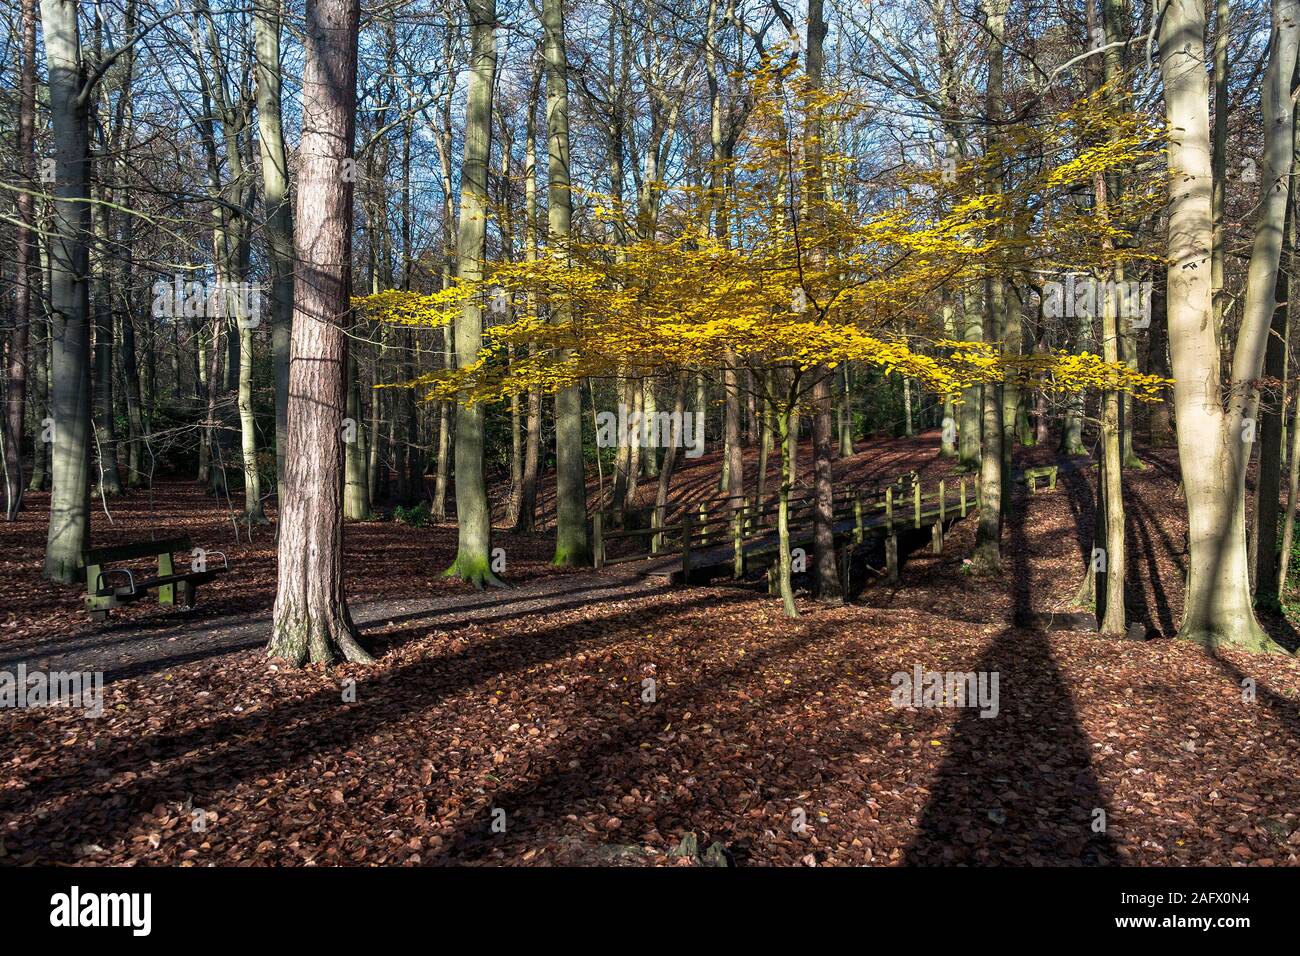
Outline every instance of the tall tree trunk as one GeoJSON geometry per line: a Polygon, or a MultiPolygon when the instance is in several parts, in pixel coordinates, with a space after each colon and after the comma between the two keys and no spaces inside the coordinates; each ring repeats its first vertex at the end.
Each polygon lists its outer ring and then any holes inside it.
{"type": "MultiPolygon", "coordinates": [[[[1118,389],[1107,389],[1102,392],[1101,422],[1102,464],[1098,480],[1101,484],[1103,516],[1100,524],[1104,531],[1104,565],[1097,570],[1101,576],[1097,582],[1098,624],[1100,633],[1113,636],[1123,635],[1128,625],[1124,586],[1126,574],[1125,520],[1122,478],[1124,464],[1123,403],[1118,389]]],[[[1112,47],[1126,31],[1121,30],[1119,20],[1123,11],[1111,0],[1101,0],[1101,25],[1107,46],[1103,56],[1103,73],[1107,94],[1112,97],[1118,96],[1121,70],[1119,49],[1112,47]]],[[[1108,291],[1101,295],[1103,357],[1108,363],[1117,364],[1122,358],[1122,336],[1117,295],[1108,291]]],[[[1116,178],[1099,172],[1094,179],[1097,211],[1103,220],[1108,222],[1110,205],[1119,198],[1110,194],[1116,178]]],[[[1101,274],[1101,281],[1115,280],[1114,289],[1124,289],[1122,268],[1116,267],[1101,274]]],[[[1110,253],[1114,243],[1107,237],[1102,240],[1103,249],[1110,253]]],[[[1097,12],[1090,1],[1088,13],[1093,23],[1097,12]]]]}
{"type": "MultiPolygon", "coordinates": [[[[524,452],[519,499],[519,505],[514,531],[519,532],[531,532],[535,529],[538,484],[540,465],[540,449],[542,420],[542,397],[539,389],[533,388],[528,391],[524,444],[524,452]]],[[[529,98],[525,137],[524,184],[524,234],[525,260],[530,263],[536,262],[538,255],[538,224],[536,166],[536,103],[541,74],[535,73],[529,98]]],[[[537,313],[537,298],[533,291],[526,293],[526,307],[529,318],[535,318],[537,313]]],[[[536,348],[530,346],[530,355],[536,348]]]]}
{"type": "MultiPolygon", "coordinates": [[[[844,601],[834,546],[832,464],[834,445],[832,388],[833,370],[822,367],[815,370],[811,398],[814,507],[813,537],[816,592],[819,602],[836,604],[844,601]]],[[[823,270],[826,265],[825,238],[819,224],[824,217],[825,185],[823,178],[821,141],[825,131],[818,110],[814,108],[806,120],[805,137],[807,215],[814,223],[815,239],[811,251],[814,270],[823,270]]],[[[823,0],[808,0],[806,70],[809,95],[815,97],[821,94],[825,61],[824,47],[827,30],[823,0]]],[[[739,453],[739,429],[737,420],[736,445],[739,453]]],[[[742,460],[737,453],[736,469],[742,460]]],[[[743,484],[736,490],[743,495],[743,484]]]]}
{"type": "MultiPolygon", "coordinates": [[[[143,396],[136,349],[134,311],[129,305],[134,295],[133,251],[135,244],[135,228],[134,217],[126,216],[122,228],[122,250],[119,274],[119,286],[129,306],[118,315],[120,348],[119,354],[123,383],[123,391],[127,412],[129,441],[127,487],[137,487],[144,484],[143,446],[147,440],[147,424],[142,405],[143,396]]],[[[124,198],[123,206],[128,205],[124,198]]]]}
{"type": "Polygon", "coordinates": [[[1264,650],[1273,646],[1254,618],[1247,566],[1244,517],[1247,407],[1253,391],[1248,384],[1260,375],[1271,317],[1291,156],[1291,110],[1289,87],[1295,60],[1296,0],[1278,0],[1274,25],[1277,34],[1264,86],[1265,146],[1265,195],[1261,203],[1248,276],[1247,298],[1233,364],[1232,385],[1225,408],[1218,333],[1214,318],[1211,270],[1213,222],[1207,75],[1204,66],[1205,13],[1202,5],[1192,0],[1168,0],[1159,25],[1160,64],[1169,130],[1169,164],[1181,172],[1170,185],[1167,303],[1179,451],[1189,517],[1190,568],[1180,636],[1213,648],[1225,646],[1264,650]]]}
{"type": "MultiPolygon", "coordinates": [[[[442,283],[444,289],[450,288],[454,281],[456,267],[456,252],[453,240],[453,231],[456,218],[451,164],[452,134],[452,95],[455,85],[453,76],[449,81],[441,106],[441,128],[435,140],[440,166],[442,197],[441,233],[443,256],[442,283]]],[[[435,521],[445,521],[452,456],[452,433],[454,425],[455,404],[450,401],[441,401],[438,407],[438,445],[432,514],[435,521]]],[[[455,367],[455,333],[454,320],[449,318],[440,333],[444,368],[450,369],[455,367]]],[[[446,53],[451,60],[451,37],[448,33],[446,53]]]]}
{"type": "MultiPolygon", "coordinates": [[[[92,191],[96,201],[91,210],[94,232],[94,251],[92,257],[91,297],[94,319],[94,441],[98,462],[98,486],[103,495],[121,495],[123,488],[119,473],[114,408],[113,371],[114,346],[109,234],[110,199],[102,179],[92,191]]],[[[98,176],[106,178],[102,163],[96,165],[98,176]]]]}
{"type": "MultiPolygon", "coordinates": [[[[471,23],[471,71],[467,101],[458,234],[458,277],[470,285],[481,280],[483,275],[488,197],[487,178],[492,126],[492,102],[497,60],[495,42],[496,0],[465,0],[471,23]]],[[[458,552],[446,574],[478,585],[500,583],[490,570],[491,517],[484,474],[484,412],[482,406],[457,404],[455,418],[455,487],[458,530],[458,552]]],[[[465,303],[455,329],[457,365],[464,367],[476,360],[482,343],[483,317],[481,303],[476,298],[465,303]]]]}
{"type": "MultiPolygon", "coordinates": [[[[548,146],[547,180],[548,185],[548,253],[568,261],[573,199],[570,190],[570,155],[567,86],[567,56],[565,44],[563,0],[543,0],[542,7],[547,88],[546,115],[548,146]]],[[[588,564],[591,560],[586,521],[585,466],[582,448],[581,387],[576,384],[555,393],[556,466],[556,545],[554,564],[564,566],[588,564]]],[[[572,321],[567,310],[552,303],[551,320],[559,325],[572,321]]]]}
{"type": "Polygon", "coordinates": [[[283,482],[286,447],[290,342],[293,311],[293,228],[286,151],[282,127],[280,34],[281,30],[280,0],[255,0],[254,21],[256,60],[256,100],[267,248],[270,270],[272,307],[271,332],[275,390],[276,430],[276,466],[277,486],[283,482]]]}
{"type": "Polygon", "coordinates": [[[78,579],[89,537],[90,422],[89,237],[89,141],[86,97],[82,97],[87,78],[81,52],[76,0],[41,0],[41,17],[48,68],[49,103],[55,164],[54,211],[50,244],[50,334],[52,338],[51,405],[54,432],[51,447],[52,488],[44,576],[69,584],[78,579]]]}
{"type": "Polygon", "coordinates": [[[346,400],[347,341],[352,315],[349,304],[353,177],[347,174],[354,148],[359,0],[307,0],[305,15],[306,55],[302,84],[303,114],[296,216],[294,314],[292,323],[287,456],[278,543],[278,584],[269,654],[295,663],[370,662],[348,611],[343,580],[342,429],[346,400]]]}
{"type": "Polygon", "coordinates": [[[18,225],[15,237],[15,292],[13,329],[10,336],[6,386],[7,394],[4,440],[4,459],[7,521],[16,521],[25,489],[22,465],[22,448],[30,333],[33,322],[32,294],[40,270],[34,231],[34,133],[36,66],[36,0],[21,0],[21,42],[19,48],[19,94],[17,139],[18,193],[16,201],[18,225]]]}
{"type": "Polygon", "coordinates": [[[778,549],[777,580],[784,611],[787,617],[796,618],[800,616],[794,601],[793,589],[791,543],[789,522],[790,499],[794,478],[792,467],[793,455],[790,448],[791,438],[790,420],[794,415],[785,412],[776,414],[781,466],[781,480],[778,496],[778,549]]]}
{"type": "MultiPolygon", "coordinates": [[[[32,471],[26,490],[36,492],[45,491],[48,477],[50,444],[43,437],[43,425],[49,414],[48,398],[50,391],[49,373],[51,341],[48,323],[42,304],[31,310],[32,337],[29,346],[32,359],[33,399],[31,412],[35,429],[32,471]]],[[[45,277],[45,268],[37,268],[30,273],[33,281],[32,290],[34,294],[46,284],[36,277],[45,277]]],[[[49,259],[45,253],[46,243],[42,241],[36,243],[38,250],[38,265],[49,259]]],[[[33,295],[39,304],[44,300],[37,295],[33,295]]]]}
{"type": "MultiPolygon", "coordinates": [[[[1300,509],[1300,413],[1296,412],[1297,405],[1293,403],[1293,413],[1290,437],[1290,447],[1288,459],[1288,494],[1278,566],[1276,588],[1280,600],[1285,597],[1297,514],[1300,509]]],[[[1292,390],[1297,392],[1295,402],[1300,404],[1300,390],[1292,390]]]]}
{"type": "MultiPolygon", "coordinates": [[[[999,573],[1001,565],[1000,545],[1003,515],[1003,411],[1001,390],[989,382],[982,389],[982,433],[980,463],[981,502],[973,564],[978,573],[999,573]]],[[[996,130],[1003,111],[1004,34],[1007,0],[981,0],[988,34],[988,73],[985,103],[986,119],[990,126],[990,145],[996,144],[998,137],[996,130]]],[[[1006,309],[1005,300],[1006,277],[999,262],[986,280],[984,341],[1001,343],[1006,309]]],[[[995,169],[989,173],[988,191],[993,195],[1002,191],[1001,171],[995,169]]]]}
{"type": "Polygon", "coordinates": [[[1255,601],[1256,607],[1275,612],[1280,609],[1280,592],[1278,588],[1278,537],[1284,434],[1285,394],[1283,386],[1286,376],[1286,355],[1289,342],[1287,294],[1287,275],[1292,269],[1293,252],[1291,245],[1293,204],[1288,200],[1284,228],[1287,269],[1278,269],[1274,311],[1265,353],[1263,390],[1259,400],[1260,436],[1261,440],[1256,490],[1256,506],[1255,601]]]}

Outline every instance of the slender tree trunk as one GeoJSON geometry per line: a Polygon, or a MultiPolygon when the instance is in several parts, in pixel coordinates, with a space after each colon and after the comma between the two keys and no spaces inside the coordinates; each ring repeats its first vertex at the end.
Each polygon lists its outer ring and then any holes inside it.
{"type": "Polygon", "coordinates": [[[792,577],[792,563],[789,518],[789,504],[793,481],[790,421],[794,414],[788,411],[776,415],[781,455],[781,481],[778,500],[778,559],[777,572],[779,588],[785,614],[790,618],[796,618],[800,616],[794,601],[792,577]]]}
{"type": "MultiPolygon", "coordinates": [[[[378,475],[381,461],[380,450],[382,446],[384,394],[388,390],[372,388],[370,412],[369,441],[367,448],[367,473],[368,495],[372,505],[378,499],[379,487],[378,475]]],[[[382,380],[381,366],[386,352],[389,328],[385,325],[379,329],[379,344],[371,370],[371,385],[378,385],[382,380]]]]}
{"type": "MultiPolygon", "coordinates": [[[[1083,426],[1086,407],[1086,398],[1084,392],[1080,391],[1067,397],[1067,409],[1060,442],[1059,451],[1063,456],[1076,457],[1087,455],[1088,451],[1083,442],[1083,426]]],[[[1084,352],[1089,346],[1092,335],[1092,320],[1089,315],[1081,314],[1076,316],[1075,325],[1072,336],[1071,351],[1077,354],[1084,352]]],[[[1077,310],[1082,313],[1088,310],[1077,310]]]]}
{"type": "MultiPolygon", "coordinates": [[[[1001,563],[1000,543],[1003,517],[1003,410],[1001,390],[991,383],[983,386],[980,473],[981,503],[973,563],[977,572],[987,574],[1000,572],[1001,563]]],[[[988,37],[988,72],[986,98],[986,113],[990,128],[990,141],[995,144],[999,136],[995,130],[1003,111],[1004,32],[1007,0],[982,0],[988,37]]],[[[999,264],[986,280],[984,341],[1001,342],[1004,332],[999,326],[1004,322],[1006,277],[999,264]]],[[[1001,173],[995,170],[990,173],[989,193],[998,193],[1002,190],[1001,173]]]]}
{"type": "MultiPolygon", "coordinates": [[[[1122,396],[1116,388],[1102,391],[1101,423],[1102,465],[1098,479],[1102,486],[1102,526],[1105,535],[1103,577],[1097,587],[1099,632],[1106,635],[1119,636],[1126,632],[1127,616],[1124,586],[1126,575],[1125,521],[1122,475],[1124,464],[1124,432],[1122,396]]],[[[1124,34],[1118,19],[1123,13],[1109,0],[1101,0],[1101,22],[1107,47],[1103,56],[1104,78],[1109,96],[1117,96],[1121,70],[1119,50],[1110,46],[1124,34]]],[[[1101,296],[1103,359],[1115,365],[1122,358],[1122,336],[1117,296],[1108,292],[1101,296]]],[[[1109,221],[1109,211],[1113,198],[1111,194],[1114,177],[1100,173],[1095,176],[1096,205],[1102,221],[1109,221]]],[[[1116,267],[1103,274],[1103,278],[1116,280],[1114,288],[1123,288],[1123,268],[1116,267]]],[[[1103,249],[1109,254],[1114,243],[1107,237],[1102,240],[1103,249]]],[[[1090,3],[1089,17],[1096,17],[1090,3]]]]}
{"type": "MultiPolygon", "coordinates": [[[[542,414],[542,397],[539,389],[533,388],[528,391],[524,446],[524,453],[518,511],[515,527],[515,532],[532,532],[535,527],[538,484],[540,465],[542,414]]],[[[530,263],[536,262],[538,254],[538,222],[536,168],[536,103],[541,74],[535,73],[528,108],[525,137],[524,190],[525,260],[530,263]]],[[[526,306],[528,317],[535,318],[537,314],[537,298],[533,291],[526,293],[526,306]]],[[[535,352],[535,346],[529,346],[530,355],[535,352]]]]}
{"type": "Polygon", "coordinates": [[[1278,535],[1284,435],[1285,398],[1283,385],[1286,375],[1286,355],[1288,343],[1287,273],[1291,271],[1292,250],[1290,240],[1292,225],[1292,203],[1288,201],[1285,216],[1286,255],[1288,269],[1278,269],[1273,318],[1265,352],[1263,389],[1259,399],[1260,435],[1261,440],[1256,491],[1255,607],[1275,612],[1280,609],[1280,592],[1278,588],[1278,535]]]}
{"type": "MultiPolygon", "coordinates": [[[[563,0],[543,0],[542,7],[547,88],[546,117],[548,144],[547,180],[548,184],[548,254],[568,260],[572,210],[570,179],[569,117],[567,91],[567,57],[565,44],[563,0]]],[[[584,459],[582,450],[581,387],[576,384],[555,393],[556,464],[556,545],[554,564],[564,566],[584,565],[591,561],[587,530],[584,459]]],[[[551,303],[551,320],[559,325],[572,321],[567,309],[551,303]]]]}
{"type": "MultiPolygon", "coordinates": [[[[1164,378],[1170,378],[1168,330],[1164,273],[1158,273],[1153,284],[1151,296],[1151,317],[1148,368],[1149,373],[1164,378]]],[[[1174,442],[1174,431],[1170,402],[1162,401],[1155,404],[1149,412],[1149,432],[1151,445],[1168,446],[1174,442]]]]}
{"type": "MultiPolygon", "coordinates": [[[[653,427],[657,417],[657,399],[655,389],[655,381],[652,377],[641,380],[641,393],[644,419],[649,427],[653,427]]],[[[645,474],[647,478],[657,478],[659,471],[659,449],[655,441],[645,444],[644,463],[645,474]]],[[[651,431],[650,435],[657,435],[656,431],[651,431]]]]}
{"type": "Polygon", "coordinates": [[[1284,520],[1276,587],[1280,600],[1286,596],[1287,581],[1297,513],[1300,508],[1300,407],[1296,407],[1300,400],[1300,390],[1293,404],[1293,415],[1290,436],[1290,450],[1288,458],[1288,497],[1284,520]]]}
{"type": "MultiPolygon", "coordinates": [[[[980,464],[982,402],[983,386],[975,385],[962,389],[962,400],[958,415],[958,465],[964,470],[977,470],[980,464]]],[[[984,321],[978,302],[978,291],[971,285],[962,292],[963,341],[980,342],[984,340],[984,321]]]]}
{"type": "MultiPolygon", "coordinates": [[[[852,387],[852,377],[849,363],[842,363],[841,368],[841,378],[842,382],[839,427],[840,457],[845,458],[852,457],[855,453],[853,434],[852,387]]],[[[950,397],[945,403],[945,411],[950,418],[952,412],[952,405],[950,397]]],[[[952,448],[951,455],[955,455],[955,444],[952,448]]]]}
{"type": "MultiPolygon", "coordinates": [[[[32,334],[30,344],[33,386],[32,417],[35,428],[32,471],[26,490],[38,493],[45,490],[48,476],[49,443],[43,439],[44,423],[49,414],[48,400],[49,390],[49,355],[51,344],[47,320],[42,305],[31,310],[32,334]]],[[[31,271],[33,299],[42,301],[36,292],[45,285],[36,278],[44,275],[44,268],[31,271]]],[[[46,244],[42,242],[37,244],[41,251],[40,256],[42,260],[48,258],[43,252],[46,244]]]]}
{"type": "MultiPolygon", "coordinates": [[[[119,352],[129,432],[127,485],[135,488],[144,483],[143,446],[147,440],[147,423],[142,404],[142,388],[136,351],[134,311],[128,307],[118,317],[120,348],[119,352]]],[[[134,293],[132,252],[135,244],[135,231],[133,217],[127,216],[123,224],[121,268],[119,274],[119,285],[129,303],[134,293]]]]}
{"type": "MultiPolygon", "coordinates": [[[[1124,634],[1126,627],[1126,608],[1124,590],[1126,571],[1125,524],[1122,481],[1122,446],[1120,430],[1120,396],[1116,389],[1106,389],[1102,395],[1102,463],[1098,479],[1103,489],[1101,500],[1104,518],[1100,524],[1105,533],[1104,552],[1104,583],[1097,588],[1100,633],[1115,636],[1124,634]]],[[[1103,356],[1106,362],[1118,362],[1118,317],[1112,296],[1106,296],[1103,305],[1103,356]]],[[[1104,187],[1097,191],[1104,197],[1104,187]]]]}
{"type": "MultiPolygon", "coordinates": [[[[440,168],[442,195],[442,222],[441,226],[443,255],[442,285],[445,290],[453,284],[456,268],[456,251],[453,236],[456,219],[451,162],[452,138],[452,97],[455,86],[455,76],[449,79],[441,105],[442,128],[435,139],[440,168]]],[[[444,521],[447,514],[447,501],[453,451],[453,430],[455,418],[455,403],[443,400],[438,406],[438,445],[432,514],[435,521],[444,521]]],[[[441,341],[444,369],[455,368],[455,320],[449,318],[448,323],[441,328],[441,341]]],[[[449,33],[446,46],[447,60],[451,60],[451,38],[449,33]]]]}
{"type": "Polygon", "coordinates": [[[354,520],[368,520],[372,517],[367,470],[368,454],[366,443],[366,433],[362,423],[363,409],[361,402],[358,364],[353,353],[356,347],[354,342],[353,348],[349,349],[348,372],[347,416],[344,423],[344,517],[354,520]]]}
{"type": "MultiPolygon", "coordinates": [[[[119,472],[114,408],[113,371],[114,342],[112,312],[112,286],[109,255],[109,197],[102,183],[91,191],[98,201],[91,210],[95,238],[92,259],[91,299],[94,317],[94,366],[95,396],[94,441],[98,462],[98,488],[107,496],[121,495],[123,488],[119,472]]],[[[103,166],[97,163],[98,175],[104,176],[103,166]]]]}
{"type": "Polygon", "coordinates": [[[303,73],[303,113],[296,218],[299,228],[295,243],[294,317],[292,323],[287,453],[278,543],[278,584],[269,654],[294,663],[370,662],[348,611],[343,581],[342,430],[346,399],[347,334],[353,317],[349,305],[353,177],[345,174],[354,149],[359,0],[307,0],[305,15],[306,61],[303,73]]]}
{"type": "Polygon", "coordinates": [[[286,447],[290,342],[293,311],[293,229],[286,150],[282,128],[280,35],[281,29],[280,0],[255,0],[254,25],[256,60],[256,99],[267,249],[271,277],[272,323],[271,333],[275,389],[276,429],[276,466],[277,486],[283,482],[286,447]]]}
{"type": "MultiPolygon", "coordinates": [[[[492,102],[497,60],[495,41],[496,11],[495,0],[465,0],[471,23],[471,71],[467,101],[458,234],[458,277],[465,283],[479,282],[483,275],[488,197],[487,176],[492,126],[492,102]]],[[[458,532],[458,552],[446,574],[478,585],[500,583],[490,570],[491,517],[484,474],[484,412],[482,406],[456,405],[455,486],[458,532]]],[[[455,328],[456,360],[461,368],[475,361],[482,344],[483,315],[480,302],[476,299],[466,302],[455,328]]]]}
{"type": "Polygon", "coordinates": [[[18,187],[16,210],[19,223],[15,237],[15,292],[13,329],[8,343],[7,396],[4,439],[6,503],[7,521],[16,521],[25,489],[22,465],[22,453],[30,332],[34,314],[32,293],[39,273],[39,262],[34,231],[34,135],[36,68],[36,0],[21,0],[21,42],[19,50],[19,93],[17,143],[18,187]]]}
{"type": "Polygon", "coordinates": [[[658,515],[662,516],[665,511],[669,489],[679,453],[678,449],[683,443],[684,414],[686,406],[688,383],[688,373],[683,372],[678,375],[675,389],[672,419],[672,434],[659,472],[655,508],[658,515]]]}

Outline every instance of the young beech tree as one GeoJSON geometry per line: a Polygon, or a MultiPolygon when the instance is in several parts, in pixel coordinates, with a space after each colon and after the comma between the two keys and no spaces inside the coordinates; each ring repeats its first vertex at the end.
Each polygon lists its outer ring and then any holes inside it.
{"type": "MultiPolygon", "coordinates": [[[[566,256],[500,264],[488,275],[427,296],[388,292],[359,301],[376,317],[393,323],[432,324],[502,291],[530,293],[550,307],[551,317],[528,315],[491,329],[477,359],[449,372],[432,372],[408,384],[439,400],[451,397],[471,408],[532,389],[553,393],[592,378],[662,378],[731,369],[759,372],[751,377],[779,441],[782,479],[778,497],[778,532],[787,551],[793,419],[820,379],[847,361],[902,375],[943,396],[975,384],[1006,382],[1066,391],[1108,386],[1152,397],[1166,382],[1085,353],[1002,354],[995,345],[952,341],[927,325],[936,289],[968,285],[1001,246],[998,236],[1028,234],[1026,229],[994,228],[1004,214],[1042,218],[1041,210],[1027,209],[1034,194],[1073,188],[1106,164],[1128,161],[1124,149],[1064,152],[1018,192],[971,196],[929,206],[919,201],[867,215],[819,191],[802,189],[808,160],[799,150],[809,112],[823,121],[835,118],[837,106],[829,96],[793,79],[788,68],[764,70],[755,82],[755,117],[732,171],[728,219],[746,224],[742,236],[720,241],[708,227],[714,198],[705,190],[683,190],[665,212],[661,234],[621,245],[616,239],[570,240],[566,256]]],[[[1045,223],[1055,254],[1081,252],[1099,225],[1086,217],[1045,223]]],[[[796,615],[788,562],[779,563],[779,578],[786,612],[796,615]]],[[[616,204],[595,201],[593,216],[616,217],[616,204]]],[[[1015,255],[1024,256],[1031,241],[1020,237],[1015,255]]],[[[819,163],[834,166],[843,158],[824,154],[819,163]]],[[[617,229],[598,229],[599,236],[617,236],[617,229]]],[[[1078,124],[1068,116],[1062,130],[1078,124]]]]}
{"type": "Polygon", "coordinates": [[[296,216],[294,295],[289,390],[287,446],[278,546],[278,584],[269,654],[297,664],[372,660],[360,643],[347,607],[343,583],[342,432],[346,400],[347,345],[352,316],[349,302],[357,48],[359,0],[307,0],[305,22],[307,56],[303,74],[303,114],[296,216]]]}

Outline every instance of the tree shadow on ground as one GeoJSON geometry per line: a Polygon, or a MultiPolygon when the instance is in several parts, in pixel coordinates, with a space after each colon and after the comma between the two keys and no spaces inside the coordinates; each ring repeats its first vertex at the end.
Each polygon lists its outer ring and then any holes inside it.
{"type": "MultiPolygon", "coordinates": [[[[630,607],[602,616],[602,634],[597,638],[565,621],[540,630],[508,634],[492,642],[425,657],[392,669],[358,674],[355,704],[341,704],[338,684],[332,681],[320,691],[246,715],[226,714],[203,724],[138,738],[112,740],[96,750],[93,769],[71,762],[27,780],[21,793],[0,793],[0,818],[12,817],[33,800],[55,809],[39,816],[29,816],[23,838],[28,845],[64,847],[41,858],[48,860],[70,858],[71,847],[84,842],[106,844],[125,833],[148,809],[159,803],[192,801],[196,806],[221,805],[217,793],[244,779],[285,771],[347,748],[405,715],[440,705],[445,699],[505,674],[525,669],[575,653],[612,645],[626,638],[626,627],[645,628],[680,611],[677,605],[630,607]],[[87,771],[101,768],[126,782],[103,791],[88,789],[87,771]]],[[[734,598],[712,595],[703,606],[731,604],[734,598]]]]}
{"type": "MultiPolygon", "coordinates": [[[[982,717],[980,708],[964,707],[947,742],[947,753],[903,861],[910,865],[1105,865],[1115,861],[1115,850],[1109,835],[1093,832],[1094,813],[1107,805],[1091,763],[1091,743],[1081,727],[1068,688],[1054,660],[1047,634],[1040,629],[1010,628],[994,636],[975,664],[975,670],[999,673],[999,711],[995,717],[982,717]]],[[[1026,496],[1022,494],[1009,521],[1005,560],[1013,581],[1027,582],[1015,592],[1017,618],[1031,615],[1032,574],[1024,528],[1026,496]]]]}

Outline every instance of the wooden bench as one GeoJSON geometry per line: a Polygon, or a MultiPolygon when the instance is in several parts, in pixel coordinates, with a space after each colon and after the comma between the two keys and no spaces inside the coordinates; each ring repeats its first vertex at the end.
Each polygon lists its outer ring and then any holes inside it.
{"type": "Polygon", "coordinates": [[[229,570],[224,552],[205,551],[203,567],[199,570],[177,571],[172,555],[177,552],[190,552],[194,546],[188,535],[170,538],[89,549],[83,556],[87,589],[85,604],[92,620],[98,622],[106,620],[111,609],[147,596],[150,590],[157,589],[160,605],[180,605],[193,607],[198,586],[211,581],[219,574],[229,570]],[[109,567],[145,558],[157,558],[157,572],[153,575],[138,574],[126,567],[109,567]],[[207,567],[207,559],[218,557],[222,560],[222,567],[207,567]]]}
{"type": "Polygon", "coordinates": [[[1055,490],[1058,472],[1058,465],[1044,465],[1025,469],[1021,474],[1016,476],[1016,481],[1023,481],[1031,494],[1035,491],[1037,478],[1046,478],[1048,490],[1055,490]]]}

